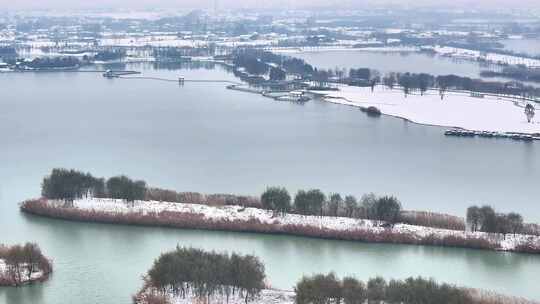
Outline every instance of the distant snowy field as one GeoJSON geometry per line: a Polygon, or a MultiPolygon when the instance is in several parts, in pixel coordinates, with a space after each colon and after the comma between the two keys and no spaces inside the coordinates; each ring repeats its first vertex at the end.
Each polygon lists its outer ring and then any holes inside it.
{"type": "Polygon", "coordinates": [[[523,57],[510,55],[494,53],[487,53],[479,51],[445,46],[435,46],[433,47],[426,47],[423,49],[430,49],[437,53],[441,55],[450,57],[474,60],[479,60],[488,62],[496,64],[508,65],[523,65],[530,68],[540,68],[540,60],[538,59],[527,58],[523,57]]]}
{"type": "MultiPolygon", "coordinates": [[[[379,233],[386,232],[389,228],[379,227],[377,221],[337,217],[330,217],[308,216],[293,214],[288,214],[281,216],[274,216],[273,212],[255,208],[246,208],[239,206],[228,206],[216,207],[204,205],[149,201],[137,201],[133,203],[127,203],[120,200],[106,199],[89,199],[75,200],[74,207],[83,210],[90,210],[114,213],[123,213],[140,212],[144,214],[151,213],[158,213],[164,211],[183,213],[199,214],[209,221],[247,221],[255,219],[263,223],[280,226],[293,225],[307,226],[336,231],[347,231],[364,230],[379,233]]],[[[540,245],[540,237],[524,235],[508,235],[504,238],[500,235],[489,234],[480,232],[471,232],[447,230],[402,224],[397,224],[392,228],[392,232],[407,233],[419,239],[434,235],[439,238],[450,236],[465,237],[479,239],[485,239],[495,244],[501,250],[513,250],[517,245],[531,243],[540,245]]],[[[60,207],[64,202],[49,201],[50,204],[60,207]]]]}
{"type": "Polygon", "coordinates": [[[338,91],[313,91],[325,96],[325,100],[334,103],[352,106],[363,107],[375,106],[384,114],[406,119],[415,123],[448,127],[457,127],[477,131],[532,133],[540,133],[540,107],[535,104],[537,114],[532,123],[528,123],[524,112],[525,103],[512,101],[508,99],[501,99],[487,95],[483,98],[472,97],[465,93],[446,93],[442,101],[438,91],[429,91],[422,97],[417,91],[413,95],[409,94],[406,98],[402,89],[395,89],[391,90],[382,86],[377,86],[373,92],[368,88],[345,86],[341,86],[338,91]]]}

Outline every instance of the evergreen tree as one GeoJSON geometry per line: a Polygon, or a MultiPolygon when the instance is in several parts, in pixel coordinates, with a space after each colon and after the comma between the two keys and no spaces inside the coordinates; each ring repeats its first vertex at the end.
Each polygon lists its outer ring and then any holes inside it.
{"type": "Polygon", "coordinates": [[[288,192],[285,188],[275,187],[269,187],[261,196],[261,203],[265,209],[273,210],[280,213],[286,213],[290,211],[291,207],[291,198],[288,192]]]}

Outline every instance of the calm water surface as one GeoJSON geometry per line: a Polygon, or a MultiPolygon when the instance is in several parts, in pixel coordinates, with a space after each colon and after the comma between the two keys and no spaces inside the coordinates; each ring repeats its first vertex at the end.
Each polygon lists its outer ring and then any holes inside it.
{"type": "Polygon", "coordinates": [[[316,52],[296,53],[291,55],[305,60],[309,63],[315,66],[327,69],[342,68],[354,68],[363,67],[378,70],[383,73],[394,72],[428,73],[434,75],[444,75],[453,74],[465,77],[478,78],[482,70],[491,69],[496,68],[491,65],[481,65],[477,63],[469,61],[449,58],[441,56],[410,52],[380,52],[358,51],[344,50],[342,51],[332,51],[316,52]]]}
{"type": "Polygon", "coordinates": [[[505,49],[520,53],[523,53],[534,56],[540,56],[540,39],[510,39],[501,41],[504,45],[505,49]]]}
{"type": "MultiPolygon", "coordinates": [[[[309,63],[317,67],[327,69],[344,68],[348,69],[353,68],[368,68],[380,71],[383,74],[394,72],[426,73],[434,75],[445,75],[452,74],[464,77],[469,77],[475,79],[482,79],[486,81],[508,82],[513,80],[508,78],[495,77],[489,78],[480,76],[480,72],[488,70],[493,71],[500,71],[503,67],[491,64],[483,64],[471,61],[419,53],[407,52],[400,53],[396,52],[387,52],[389,53],[343,50],[345,51],[327,51],[315,52],[295,53],[290,55],[306,60],[309,63]]],[[[536,87],[540,87],[540,83],[527,81],[521,81],[526,85],[536,87]]]]}
{"type": "MultiPolygon", "coordinates": [[[[522,212],[529,221],[540,221],[540,208],[537,198],[537,185],[540,178],[540,152],[538,145],[501,140],[445,138],[440,128],[418,126],[393,118],[372,119],[355,109],[315,101],[302,105],[274,101],[254,95],[225,90],[223,84],[188,84],[181,88],[176,83],[142,80],[105,79],[95,73],[30,73],[26,74],[1,74],[0,123],[0,241],[9,244],[35,240],[55,261],[55,274],[44,284],[18,289],[0,288],[0,303],[18,304],[23,303],[49,304],[80,303],[129,304],[131,295],[141,286],[140,277],[162,251],[174,248],[177,244],[204,248],[258,254],[266,264],[269,281],[276,287],[289,289],[302,274],[334,270],[340,275],[352,274],[362,278],[378,275],[401,278],[413,275],[421,275],[467,286],[493,289],[505,293],[540,299],[536,278],[540,270],[540,258],[535,256],[453,249],[340,242],[289,237],[147,228],[75,223],[25,216],[18,212],[17,203],[27,198],[39,196],[40,179],[54,167],[74,167],[105,177],[121,173],[145,179],[152,185],[188,191],[241,193],[258,195],[268,185],[284,185],[293,190],[312,187],[359,196],[368,191],[398,195],[407,209],[425,209],[461,215],[470,203],[490,203],[500,210],[522,212]]],[[[154,70],[147,66],[132,66],[147,75],[175,79],[181,74],[190,79],[233,79],[222,70],[154,70]]]]}

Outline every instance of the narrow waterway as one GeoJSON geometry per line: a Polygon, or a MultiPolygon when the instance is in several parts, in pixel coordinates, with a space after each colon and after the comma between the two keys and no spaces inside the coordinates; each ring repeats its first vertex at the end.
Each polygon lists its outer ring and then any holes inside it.
{"type": "MultiPolygon", "coordinates": [[[[491,71],[502,71],[502,66],[491,64],[481,63],[463,59],[459,59],[421,53],[409,52],[377,52],[354,50],[344,50],[340,51],[329,51],[294,53],[290,55],[300,58],[317,67],[327,69],[333,69],[368,68],[379,71],[382,75],[390,72],[403,73],[428,73],[436,76],[453,74],[463,77],[467,77],[475,79],[482,79],[486,81],[509,82],[514,80],[509,78],[495,77],[482,77],[481,72],[486,70],[491,71]]],[[[540,83],[529,81],[521,81],[526,85],[536,87],[540,87],[540,83]]]]}
{"type": "MultiPolygon", "coordinates": [[[[353,243],[278,236],[177,230],[75,223],[25,216],[18,212],[17,203],[27,198],[39,196],[41,178],[55,167],[79,168],[99,176],[109,176],[122,173],[147,180],[149,184],[184,191],[240,193],[258,195],[267,185],[285,185],[293,192],[300,188],[317,187],[325,191],[358,195],[370,191],[398,196],[406,208],[437,211],[463,215],[469,203],[488,203],[503,211],[519,211],[527,220],[540,222],[540,207],[537,203],[537,184],[540,179],[540,152],[537,143],[518,143],[507,140],[455,138],[445,138],[440,128],[419,126],[389,117],[369,118],[356,109],[315,101],[302,105],[275,101],[255,95],[226,90],[222,84],[187,84],[182,87],[173,83],[145,80],[106,79],[94,73],[0,73],[0,84],[3,89],[0,101],[0,241],[9,244],[34,240],[54,259],[55,273],[46,284],[17,289],[0,288],[0,303],[18,304],[23,303],[50,304],[79,303],[129,304],[131,295],[142,285],[140,277],[160,253],[179,245],[256,254],[265,262],[269,281],[276,287],[289,289],[302,274],[334,270],[340,275],[351,274],[363,278],[379,275],[402,278],[413,275],[421,275],[472,287],[488,288],[505,293],[540,299],[535,278],[540,271],[540,258],[535,256],[457,249],[353,243]]],[[[174,79],[181,75],[189,79],[236,79],[220,69],[154,70],[151,65],[134,65],[128,69],[142,70],[144,76],[174,79]]]]}

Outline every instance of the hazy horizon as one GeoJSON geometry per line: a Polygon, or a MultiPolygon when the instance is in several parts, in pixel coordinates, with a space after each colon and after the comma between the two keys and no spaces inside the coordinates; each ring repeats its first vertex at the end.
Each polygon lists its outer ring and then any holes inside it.
{"type": "Polygon", "coordinates": [[[406,1],[388,0],[299,0],[279,0],[261,3],[260,1],[252,0],[184,0],[180,1],[170,0],[140,0],[136,1],[122,0],[95,0],[90,2],[84,1],[54,0],[41,1],[39,0],[20,0],[15,2],[4,0],[0,0],[1,7],[0,10],[41,10],[52,9],[56,10],[61,9],[105,9],[109,8],[122,9],[186,8],[210,9],[215,7],[217,1],[217,6],[222,9],[226,8],[235,9],[277,9],[281,8],[290,9],[299,9],[319,7],[326,7],[336,9],[342,8],[347,9],[360,9],[368,5],[375,7],[380,6],[390,6],[394,5],[402,7],[407,6],[415,7],[420,6],[443,7],[450,7],[467,9],[478,8],[493,9],[506,8],[510,9],[515,8],[536,8],[540,9],[540,1],[534,0],[523,0],[519,1],[501,0],[443,0],[439,1],[429,0],[406,1]]]}

